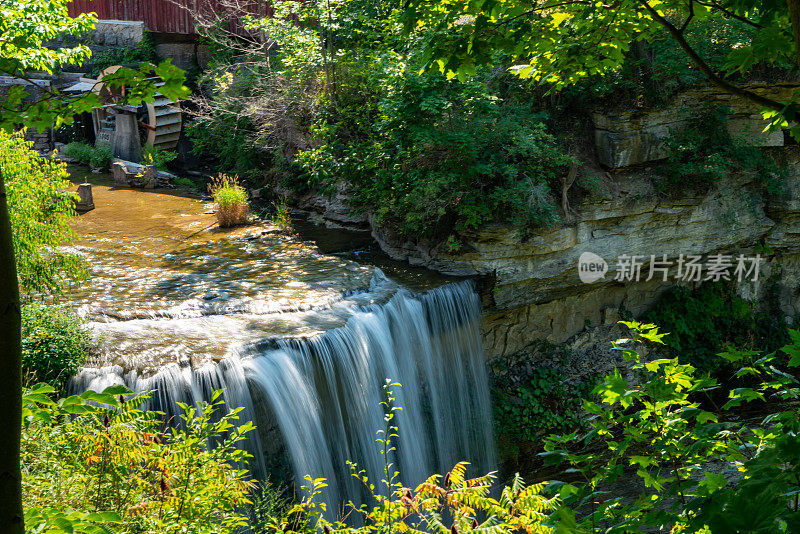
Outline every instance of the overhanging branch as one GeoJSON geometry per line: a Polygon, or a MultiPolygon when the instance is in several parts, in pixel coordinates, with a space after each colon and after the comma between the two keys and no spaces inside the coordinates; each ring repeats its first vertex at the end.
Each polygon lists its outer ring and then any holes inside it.
{"type": "Polygon", "coordinates": [[[776,111],[783,112],[787,106],[780,102],[766,97],[745,89],[729,82],[718,75],[699,55],[686,40],[681,30],[677,28],[668,20],[662,16],[651,6],[647,0],[640,0],[640,4],[649,12],[653,19],[667,29],[670,35],[707,78],[713,84],[729,93],[745,98],[758,105],[776,111]]]}

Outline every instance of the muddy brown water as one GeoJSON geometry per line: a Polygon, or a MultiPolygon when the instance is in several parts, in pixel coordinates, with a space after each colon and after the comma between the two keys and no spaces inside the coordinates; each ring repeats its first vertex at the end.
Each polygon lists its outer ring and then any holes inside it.
{"type": "Polygon", "coordinates": [[[149,373],[176,359],[191,358],[193,363],[226,357],[243,346],[270,338],[312,336],[341,325],[349,314],[346,308],[376,302],[391,296],[400,283],[415,290],[429,289],[449,280],[429,272],[392,261],[369,247],[363,237],[317,228],[300,221],[301,236],[289,237],[265,221],[234,229],[219,229],[213,214],[213,205],[192,192],[166,189],[151,190],[116,188],[109,174],[93,174],[80,166],[69,166],[73,183],[91,182],[96,209],[78,217],[72,225],[80,238],[74,248],[89,261],[91,276],[63,303],[87,320],[99,342],[99,352],[87,363],[91,366],[115,364],[149,373]],[[376,272],[376,265],[389,274],[389,279],[376,272]]]}

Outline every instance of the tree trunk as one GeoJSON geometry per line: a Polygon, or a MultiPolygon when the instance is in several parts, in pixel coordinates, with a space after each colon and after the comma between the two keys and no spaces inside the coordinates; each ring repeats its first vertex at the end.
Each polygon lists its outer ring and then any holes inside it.
{"type": "Polygon", "coordinates": [[[21,320],[20,300],[16,267],[13,248],[11,224],[2,170],[0,168],[0,534],[24,534],[24,524],[22,507],[20,459],[21,417],[21,320]]]}
{"type": "Polygon", "coordinates": [[[800,67],[800,0],[787,0],[787,4],[790,17],[790,21],[793,33],[795,45],[795,60],[798,67],[800,67]]]}

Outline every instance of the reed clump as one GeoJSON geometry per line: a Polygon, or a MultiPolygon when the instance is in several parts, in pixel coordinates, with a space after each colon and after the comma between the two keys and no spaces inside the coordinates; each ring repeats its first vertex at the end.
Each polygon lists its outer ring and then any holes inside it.
{"type": "Polygon", "coordinates": [[[220,227],[230,227],[249,223],[249,205],[247,195],[247,191],[238,182],[238,177],[219,174],[217,177],[212,179],[209,189],[215,203],[214,210],[218,223],[220,227]]]}

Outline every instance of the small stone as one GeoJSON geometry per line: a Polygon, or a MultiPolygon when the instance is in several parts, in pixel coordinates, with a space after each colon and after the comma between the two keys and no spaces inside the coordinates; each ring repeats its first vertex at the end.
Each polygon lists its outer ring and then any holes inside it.
{"type": "Polygon", "coordinates": [[[80,199],[75,201],[75,210],[79,213],[85,213],[94,209],[95,207],[93,199],[92,189],[90,183],[84,183],[78,185],[77,193],[80,199]]]}

